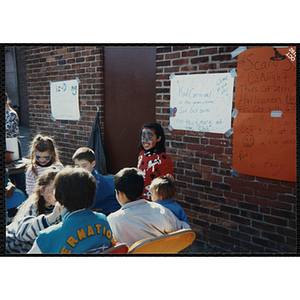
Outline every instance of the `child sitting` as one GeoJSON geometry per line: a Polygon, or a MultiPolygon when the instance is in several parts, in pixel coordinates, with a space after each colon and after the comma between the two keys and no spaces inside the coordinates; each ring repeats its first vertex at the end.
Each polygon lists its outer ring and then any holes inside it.
{"type": "Polygon", "coordinates": [[[6,168],[6,193],[5,191],[6,205],[7,217],[6,222],[7,226],[9,224],[13,216],[15,216],[15,215],[17,211],[17,207],[23,203],[26,199],[26,197],[24,193],[20,190],[16,188],[9,178],[8,171],[6,168]]]}
{"type": "Polygon", "coordinates": [[[58,154],[56,149],[54,140],[50,137],[38,134],[34,139],[31,144],[30,155],[31,163],[26,173],[26,191],[29,197],[32,193],[35,185],[39,176],[46,170],[50,168],[54,168],[61,169],[64,167],[59,160],[58,154]]]}
{"type": "Polygon", "coordinates": [[[188,220],[186,215],[184,211],[180,205],[173,200],[176,191],[174,182],[169,178],[166,176],[162,176],[156,178],[151,182],[150,189],[152,201],[153,201],[160,204],[169,209],[173,212],[178,219],[187,223],[188,223],[188,220]]]}
{"type": "Polygon", "coordinates": [[[6,226],[6,253],[27,253],[31,248],[34,241],[38,235],[40,230],[42,230],[53,224],[59,223],[61,220],[60,212],[61,214],[60,205],[55,200],[53,196],[53,181],[59,170],[48,169],[38,179],[35,189],[31,196],[19,207],[16,215],[10,225],[6,226]]]}
{"type": "Polygon", "coordinates": [[[83,253],[91,249],[102,247],[104,251],[108,247],[115,245],[115,241],[112,232],[105,215],[101,213],[93,212],[89,209],[92,206],[96,189],[96,181],[90,172],[81,168],[73,168],[67,167],[58,173],[54,181],[55,198],[63,207],[65,211],[62,218],[62,222],[54,226],[52,226],[40,232],[29,253],[32,254],[44,253],[51,254],[58,254],[83,253]]]}
{"type": "Polygon", "coordinates": [[[172,212],[161,205],[141,198],[144,187],[143,171],[133,168],[124,168],[117,173],[114,177],[114,182],[117,198],[122,207],[121,209],[113,213],[108,216],[108,221],[111,227],[117,242],[122,242],[127,243],[130,248],[137,240],[164,235],[184,228],[191,228],[187,223],[178,220],[172,212]]]}
{"type": "Polygon", "coordinates": [[[95,158],[95,154],[93,150],[87,147],[82,147],[77,149],[72,158],[75,164],[75,167],[79,167],[87,170],[92,173],[97,183],[97,187],[94,202],[91,208],[93,211],[97,211],[103,213],[107,216],[112,212],[119,210],[120,206],[115,196],[115,192],[114,190],[105,178],[94,169],[96,163],[95,158]]]}

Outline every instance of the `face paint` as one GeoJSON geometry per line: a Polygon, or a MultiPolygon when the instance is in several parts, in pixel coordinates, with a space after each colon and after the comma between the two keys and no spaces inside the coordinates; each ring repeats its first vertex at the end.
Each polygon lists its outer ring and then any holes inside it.
{"type": "Polygon", "coordinates": [[[145,150],[149,150],[153,148],[156,144],[156,142],[160,140],[160,139],[158,140],[154,132],[154,130],[148,129],[143,129],[142,134],[141,141],[143,146],[145,150]]]}
{"type": "Polygon", "coordinates": [[[47,152],[49,151],[42,152],[36,151],[36,161],[40,163],[41,165],[45,165],[46,164],[51,160],[51,155],[47,152]]]}

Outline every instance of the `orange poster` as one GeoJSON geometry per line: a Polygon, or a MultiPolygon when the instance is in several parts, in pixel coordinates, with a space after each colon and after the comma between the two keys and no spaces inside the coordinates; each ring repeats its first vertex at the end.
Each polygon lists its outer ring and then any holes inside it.
{"type": "Polygon", "coordinates": [[[237,71],[234,106],[238,112],[233,123],[233,169],[242,174],[250,175],[288,181],[296,181],[296,69],[295,65],[296,53],[296,47],[287,47],[283,48],[269,47],[264,47],[245,50],[238,57],[237,71]]]}

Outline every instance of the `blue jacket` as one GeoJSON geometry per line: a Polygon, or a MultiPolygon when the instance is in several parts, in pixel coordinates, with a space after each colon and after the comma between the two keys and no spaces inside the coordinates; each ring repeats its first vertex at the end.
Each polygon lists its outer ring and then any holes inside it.
{"type": "Polygon", "coordinates": [[[66,212],[63,217],[63,221],[57,225],[53,225],[41,231],[40,232],[36,240],[38,246],[42,253],[49,254],[59,254],[82,253],[88,250],[103,246],[103,250],[115,244],[115,242],[112,231],[105,215],[97,212],[93,212],[89,209],[82,210],[78,210],[73,212],[66,212]]]}
{"type": "Polygon", "coordinates": [[[182,221],[186,222],[189,225],[187,217],[184,211],[181,206],[172,199],[165,199],[163,200],[156,201],[154,202],[158,203],[172,211],[179,220],[182,221]]]}
{"type": "Polygon", "coordinates": [[[112,212],[114,212],[121,208],[121,207],[117,200],[115,196],[115,192],[106,179],[100,174],[99,174],[97,170],[93,170],[92,173],[97,183],[97,187],[94,202],[92,207],[90,208],[93,210],[99,211],[107,216],[108,215],[112,212]]]}

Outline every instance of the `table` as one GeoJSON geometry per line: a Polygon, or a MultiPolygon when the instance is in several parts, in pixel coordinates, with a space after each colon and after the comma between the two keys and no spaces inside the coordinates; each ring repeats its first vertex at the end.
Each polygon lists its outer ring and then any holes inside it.
{"type": "Polygon", "coordinates": [[[26,158],[23,157],[22,159],[13,161],[9,163],[6,163],[6,167],[8,170],[9,175],[20,173],[25,173],[27,164],[30,164],[30,159],[26,158]]]}

